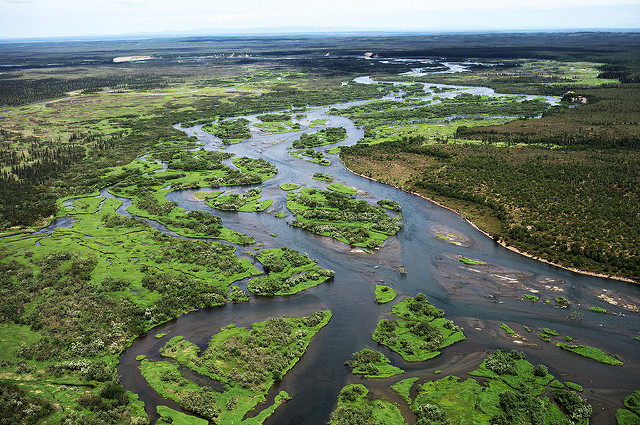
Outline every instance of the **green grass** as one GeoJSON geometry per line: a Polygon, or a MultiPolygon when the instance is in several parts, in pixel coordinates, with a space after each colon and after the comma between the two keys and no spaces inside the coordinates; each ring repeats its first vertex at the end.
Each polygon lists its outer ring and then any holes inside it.
{"type": "Polygon", "coordinates": [[[392,403],[382,399],[373,400],[369,400],[367,396],[369,392],[362,384],[351,384],[344,387],[339,394],[336,410],[332,413],[329,425],[347,425],[357,423],[372,423],[390,425],[406,425],[400,410],[392,403]]]}
{"type": "MultiPolygon", "coordinates": [[[[331,311],[318,311],[307,318],[274,318],[252,324],[250,329],[229,324],[212,337],[204,353],[194,344],[180,336],[172,338],[161,350],[162,355],[177,362],[151,362],[143,360],[141,368],[144,377],[154,390],[164,397],[172,398],[183,407],[205,417],[224,423],[240,423],[247,412],[253,409],[259,402],[264,401],[269,389],[287,373],[301,358],[315,334],[328,323],[331,317],[331,311]],[[224,392],[220,393],[205,389],[184,378],[178,369],[179,363],[201,374],[226,383],[224,392]]],[[[277,406],[290,397],[282,391],[273,405],[255,418],[243,423],[260,424],[274,411],[277,406]]]]}
{"type": "Polygon", "coordinates": [[[376,303],[382,304],[390,302],[395,299],[397,295],[397,291],[388,286],[384,285],[376,285],[375,292],[375,299],[376,303]]]}
{"type": "Polygon", "coordinates": [[[532,295],[528,294],[524,294],[522,297],[532,302],[537,302],[539,300],[539,296],[532,295]]]}
{"type": "Polygon", "coordinates": [[[282,183],[280,186],[281,189],[287,191],[300,189],[301,185],[293,183],[282,183]]]}
{"type": "Polygon", "coordinates": [[[640,423],[640,417],[634,413],[628,410],[624,409],[619,409],[616,411],[615,418],[618,425],[636,425],[640,423]]]}
{"type": "Polygon", "coordinates": [[[325,174],[317,172],[311,177],[316,180],[331,182],[332,180],[333,182],[333,176],[330,174],[325,174]]]}
{"type": "Polygon", "coordinates": [[[385,355],[380,352],[368,349],[364,349],[359,352],[353,354],[353,359],[345,363],[352,368],[352,373],[356,375],[361,375],[365,378],[386,378],[404,373],[403,370],[390,364],[390,360],[385,355]]]}
{"type": "Polygon", "coordinates": [[[392,385],[391,384],[391,388],[402,397],[403,397],[408,404],[412,403],[411,395],[410,397],[411,390],[414,386],[416,382],[421,379],[417,377],[412,378],[408,378],[400,381],[392,385]]]}
{"type": "Polygon", "coordinates": [[[487,263],[479,260],[469,259],[463,256],[462,255],[459,259],[459,261],[465,264],[470,265],[483,265],[487,263]]]}
{"type": "Polygon", "coordinates": [[[163,337],[167,335],[167,333],[159,333],[155,335],[156,336],[154,337],[158,339],[163,337]]]}
{"type": "Polygon", "coordinates": [[[551,329],[549,328],[543,328],[543,332],[546,334],[553,336],[558,336],[559,334],[559,332],[551,329]]]}
{"type": "Polygon", "coordinates": [[[311,259],[305,255],[285,247],[262,250],[254,255],[263,265],[268,274],[266,277],[258,277],[249,282],[248,289],[255,294],[261,296],[284,295],[291,295],[318,285],[333,277],[334,271],[317,267],[317,261],[311,259]]]}
{"type": "Polygon", "coordinates": [[[581,392],[583,391],[583,387],[577,383],[569,382],[568,381],[564,383],[565,386],[570,389],[576,391],[581,392]]]}
{"type": "Polygon", "coordinates": [[[626,397],[624,401],[624,406],[636,414],[640,416],[640,390],[636,390],[626,397]]]}
{"type": "Polygon", "coordinates": [[[510,336],[514,336],[516,333],[515,331],[510,328],[507,324],[503,323],[502,323],[500,327],[510,336]]]}
{"type": "Polygon", "coordinates": [[[597,307],[591,307],[590,310],[592,312],[600,313],[605,314],[607,313],[607,310],[603,308],[597,307]]]}
{"type": "Polygon", "coordinates": [[[181,425],[208,425],[209,421],[180,412],[174,410],[168,407],[159,405],[156,408],[158,415],[160,415],[160,419],[155,423],[162,425],[166,424],[181,425]]]}
{"type": "Polygon", "coordinates": [[[583,345],[570,345],[562,343],[557,343],[556,345],[561,348],[579,355],[585,357],[598,361],[598,362],[611,365],[622,366],[623,362],[605,353],[601,350],[597,348],[583,345]]]}
{"type": "Polygon", "coordinates": [[[333,182],[327,186],[327,189],[337,192],[345,194],[353,194],[357,193],[357,189],[341,184],[342,183],[333,182]]]}
{"type": "Polygon", "coordinates": [[[444,311],[438,309],[431,305],[421,293],[416,298],[410,297],[406,300],[393,306],[391,314],[396,318],[395,322],[388,319],[381,320],[373,334],[372,339],[377,342],[388,347],[399,354],[407,361],[424,361],[439,355],[441,349],[458,342],[466,339],[461,329],[456,326],[450,321],[444,318],[444,311]]]}

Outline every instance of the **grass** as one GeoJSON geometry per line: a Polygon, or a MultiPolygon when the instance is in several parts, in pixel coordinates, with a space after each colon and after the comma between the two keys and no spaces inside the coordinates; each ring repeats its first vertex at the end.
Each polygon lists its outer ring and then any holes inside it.
{"type": "Polygon", "coordinates": [[[516,335],[516,332],[510,328],[507,324],[503,323],[502,323],[500,327],[510,336],[512,336],[516,335]]]}
{"type": "Polygon", "coordinates": [[[287,191],[300,189],[301,185],[293,183],[282,183],[280,186],[281,189],[287,191]]]}
{"type": "Polygon", "coordinates": [[[528,294],[524,294],[522,297],[532,302],[536,302],[539,300],[539,296],[532,295],[528,294]]]}
{"type": "Polygon", "coordinates": [[[403,397],[408,404],[412,403],[411,395],[410,397],[411,390],[414,386],[416,382],[421,379],[417,377],[412,378],[408,378],[400,381],[392,385],[391,384],[391,388],[402,397],[403,397]]]}
{"type": "Polygon", "coordinates": [[[546,334],[553,336],[558,336],[559,334],[559,332],[551,329],[549,328],[543,328],[543,332],[546,334]]]}
{"type": "Polygon", "coordinates": [[[606,314],[607,312],[607,310],[603,308],[599,307],[591,307],[590,310],[592,312],[600,313],[602,314],[606,314]]]}
{"type": "Polygon", "coordinates": [[[399,354],[407,361],[424,361],[439,355],[441,349],[458,342],[466,339],[461,329],[456,326],[450,321],[444,318],[444,312],[431,305],[421,293],[393,306],[391,314],[396,318],[395,322],[388,319],[381,320],[373,334],[372,339],[377,342],[388,347],[399,354]]]}
{"type": "Polygon", "coordinates": [[[331,182],[332,180],[333,182],[333,176],[330,174],[325,174],[317,172],[311,177],[316,180],[331,182]]]}
{"type": "Polygon", "coordinates": [[[208,425],[209,421],[180,412],[174,410],[168,407],[159,405],[156,408],[158,414],[161,418],[155,423],[162,425],[166,424],[183,425],[208,425]]]}
{"type": "Polygon", "coordinates": [[[388,425],[403,425],[405,424],[401,411],[392,403],[382,399],[373,400],[369,400],[367,396],[369,391],[364,385],[358,384],[351,384],[344,387],[339,394],[336,410],[332,413],[329,425],[341,425],[353,423],[352,420],[359,420],[365,423],[378,423],[388,425]]]}
{"type": "Polygon", "coordinates": [[[564,383],[565,386],[570,389],[576,391],[581,392],[583,391],[583,387],[577,383],[569,382],[568,381],[564,383]]]}
{"type": "Polygon", "coordinates": [[[382,353],[368,349],[364,349],[357,353],[353,353],[353,360],[348,361],[347,363],[352,369],[352,373],[355,375],[360,375],[366,378],[387,378],[405,373],[403,370],[390,364],[390,360],[382,353]]]}
{"type": "MultiPolygon", "coordinates": [[[[266,277],[258,277],[249,282],[248,289],[255,294],[261,296],[284,295],[291,295],[318,285],[333,277],[334,271],[317,267],[317,260],[313,260],[297,251],[284,248],[276,248],[259,251],[255,256],[263,265],[268,274],[266,277]]],[[[278,236],[272,233],[273,238],[278,236]]]]}
{"type": "Polygon", "coordinates": [[[583,345],[570,345],[562,343],[557,343],[556,345],[561,348],[579,355],[585,357],[598,361],[598,362],[611,365],[622,366],[623,362],[605,353],[601,350],[597,348],[583,345]]]}
{"type": "Polygon", "coordinates": [[[382,304],[390,302],[395,299],[397,295],[397,291],[388,286],[384,285],[376,285],[375,292],[375,299],[376,303],[382,304]]]}
{"type": "MultiPolygon", "coordinates": [[[[172,338],[161,350],[161,354],[176,361],[172,362],[143,360],[141,366],[142,374],[154,390],[164,397],[171,398],[186,408],[210,419],[215,419],[221,423],[240,423],[247,412],[253,409],[259,402],[264,401],[269,390],[275,382],[280,380],[301,358],[314,335],[330,321],[331,311],[319,311],[311,316],[303,318],[276,318],[252,324],[250,329],[229,324],[212,337],[204,353],[194,344],[180,336],[172,338]],[[184,378],[178,369],[179,364],[226,384],[223,393],[207,390],[184,378]]],[[[260,424],[274,411],[277,406],[290,397],[282,391],[273,405],[255,418],[243,423],[260,424]]]]}
{"type": "Polygon", "coordinates": [[[459,259],[459,261],[465,264],[470,265],[483,265],[487,263],[479,260],[469,259],[463,256],[462,255],[459,259]]]}
{"type": "Polygon", "coordinates": [[[340,193],[347,194],[353,194],[357,193],[357,189],[341,184],[342,183],[333,182],[327,186],[327,189],[340,193]]]}

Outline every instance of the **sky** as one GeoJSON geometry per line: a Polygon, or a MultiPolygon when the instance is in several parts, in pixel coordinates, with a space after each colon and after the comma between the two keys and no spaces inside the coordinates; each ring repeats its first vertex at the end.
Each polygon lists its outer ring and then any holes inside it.
{"type": "Polygon", "coordinates": [[[95,36],[194,31],[213,34],[220,32],[277,32],[300,31],[302,27],[311,32],[331,29],[342,31],[413,31],[432,32],[455,31],[553,30],[572,29],[640,29],[640,0],[393,0],[324,0],[318,1],[296,0],[19,0],[0,0],[0,38],[34,38],[95,36]]]}

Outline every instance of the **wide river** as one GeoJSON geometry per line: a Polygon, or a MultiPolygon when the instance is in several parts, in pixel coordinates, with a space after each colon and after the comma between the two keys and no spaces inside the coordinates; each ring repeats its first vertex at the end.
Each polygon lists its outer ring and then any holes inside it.
{"type": "MultiPolygon", "coordinates": [[[[332,165],[322,166],[293,157],[285,150],[302,132],[269,135],[257,131],[252,138],[225,149],[240,156],[261,157],[278,167],[277,176],[261,185],[264,198],[274,200],[273,206],[261,214],[215,211],[193,197],[193,190],[171,191],[167,198],[190,210],[201,209],[220,216],[225,227],[253,236],[266,247],[290,247],[306,253],[323,267],[335,270],[335,279],[293,296],[262,298],[252,298],[250,302],[192,312],[160,326],[136,340],[121,356],[118,369],[124,388],[139,394],[152,418],[156,419],[155,406],[162,404],[181,410],[176,404],[157,395],[142,378],[135,357],[143,353],[151,360],[160,359],[159,350],[166,342],[166,338],[156,339],[155,334],[166,331],[171,336],[181,335],[204,348],[212,335],[228,324],[246,325],[275,316],[302,316],[320,309],[329,309],[334,313],[330,323],[317,334],[302,359],[269,394],[269,403],[278,390],[286,390],[293,398],[278,408],[267,424],[326,424],[336,404],[339,391],[347,383],[362,382],[370,389],[373,397],[382,397],[406,405],[388,386],[409,376],[431,379],[452,374],[465,378],[490,351],[501,348],[523,350],[531,363],[544,363],[556,378],[585,386],[583,394],[593,406],[592,424],[615,424],[614,414],[625,396],[640,387],[640,344],[633,339],[640,329],[640,315],[603,301],[599,296],[603,294],[621,302],[640,305],[640,287],[634,284],[578,274],[527,258],[502,247],[475,229],[458,215],[417,196],[355,175],[344,168],[337,156],[330,155],[332,165]],[[294,218],[286,208],[286,192],[278,188],[283,182],[326,188],[326,183],[311,179],[314,172],[331,173],[336,181],[359,189],[358,198],[373,202],[386,197],[402,204],[403,229],[370,255],[327,237],[318,236],[286,224],[294,218]],[[396,354],[371,340],[371,336],[379,319],[390,316],[391,304],[378,305],[373,302],[374,287],[382,281],[399,291],[398,301],[421,292],[437,307],[445,310],[447,317],[463,328],[468,339],[443,350],[442,355],[426,362],[406,363],[396,354]],[[344,362],[363,347],[380,350],[407,373],[383,380],[365,380],[351,374],[344,362]],[[576,339],[578,343],[597,347],[620,356],[624,363],[622,367],[604,365],[568,352],[541,340],[538,334],[544,326],[576,339]],[[562,296],[571,301],[571,308],[559,308],[542,301],[562,296]],[[509,338],[499,326],[505,322],[526,339],[509,338]],[[458,261],[461,255],[488,263],[483,266],[469,266],[458,261]],[[521,299],[524,293],[537,293],[541,301],[533,302],[521,299]],[[589,312],[591,306],[606,308],[609,314],[589,312]],[[437,238],[436,234],[451,235],[456,244],[437,238]],[[276,210],[287,213],[285,220],[274,217],[276,210]],[[435,370],[443,370],[443,375],[434,375],[435,370]],[[533,332],[527,333],[523,326],[528,326],[533,332]]],[[[347,118],[325,114],[331,108],[341,108],[361,102],[317,107],[306,112],[303,127],[317,119],[326,119],[326,126],[347,128],[348,138],[336,145],[353,145],[364,133],[347,118]]],[[[198,137],[207,149],[217,149],[221,142],[197,126],[181,130],[198,137]]],[[[493,94],[488,88],[466,88],[467,93],[493,94]]],[[[403,411],[408,423],[413,423],[412,415],[406,407],[403,411]]],[[[440,95],[452,96],[459,92],[446,92],[440,95]]],[[[358,82],[369,83],[365,76],[358,82]]],[[[312,133],[319,128],[303,130],[312,133]]],[[[253,249],[244,247],[238,253],[253,249]]],[[[246,281],[239,284],[246,289],[246,281]]]]}

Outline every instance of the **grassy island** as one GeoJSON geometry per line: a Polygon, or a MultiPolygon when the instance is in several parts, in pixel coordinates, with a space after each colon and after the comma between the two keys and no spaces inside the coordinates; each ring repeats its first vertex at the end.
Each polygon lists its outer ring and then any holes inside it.
{"type": "Polygon", "coordinates": [[[290,224],[318,234],[328,236],[351,245],[372,248],[378,247],[391,235],[393,235],[402,228],[398,218],[388,216],[384,209],[377,205],[372,205],[362,200],[358,200],[351,196],[331,191],[324,191],[311,187],[304,187],[297,194],[290,192],[288,198],[287,206],[295,215],[297,219],[290,224]]]}
{"type": "Polygon", "coordinates": [[[361,375],[366,378],[386,378],[404,373],[403,370],[390,364],[390,360],[385,355],[380,352],[369,349],[364,349],[359,352],[353,354],[353,359],[346,362],[345,364],[352,369],[352,373],[361,375]]]}
{"type": "Polygon", "coordinates": [[[332,180],[333,182],[333,176],[330,174],[325,174],[318,172],[317,172],[311,177],[316,180],[331,182],[332,180]]]}
{"type": "Polygon", "coordinates": [[[330,321],[331,311],[319,311],[310,316],[299,318],[270,318],[263,322],[254,322],[250,328],[227,326],[211,338],[208,347],[202,353],[196,345],[179,336],[171,339],[161,350],[162,356],[173,359],[178,363],[164,361],[152,362],[145,359],[140,366],[143,375],[156,392],[179,403],[183,408],[217,423],[260,424],[274,411],[277,406],[290,396],[282,391],[273,404],[254,417],[243,422],[244,415],[255,408],[258,403],[266,400],[266,395],[274,383],[280,380],[301,358],[314,335],[330,321]],[[180,365],[225,384],[221,392],[199,385],[186,379],[179,369],[180,365]]]}
{"type": "Polygon", "coordinates": [[[444,318],[444,311],[433,306],[423,294],[418,294],[415,298],[411,297],[404,301],[393,306],[392,312],[396,320],[382,319],[378,324],[373,336],[373,340],[388,347],[399,354],[407,361],[424,361],[439,355],[441,349],[462,340],[466,339],[461,329],[448,320],[444,318]]]}
{"type": "Polygon", "coordinates": [[[375,292],[375,299],[376,303],[382,304],[390,302],[395,299],[397,295],[397,291],[388,286],[384,285],[376,285],[375,292]]]}
{"type": "Polygon", "coordinates": [[[556,345],[561,348],[579,355],[585,357],[598,361],[598,362],[611,365],[622,366],[623,362],[607,354],[601,350],[597,348],[583,345],[573,345],[562,343],[557,343],[556,345]]]}
{"type": "Polygon", "coordinates": [[[352,384],[344,387],[339,394],[337,407],[331,415],[331,419],[328,425],[343,425],[377,423],[388,425],[404,425],[404,420],[400,411],[397,406],[392,403],[382,399],[370,400],[367,396],[369,391],[363,384],[352,384]]]}
{"type": "Polygon", "coordinates": [[[323,269],[315,264],[318,262],[295,250],[284,247],[279,249],[268,249],[258,252],[255,256],[260,262],[268,276],[255,278],[249,282],[248,288],[253,293],[261,296],[284,295],[291,295],[320,284],[334,276],[334,270],[323,269]]]}
{"type": "Polygon", "coordinates": [[[330,144],[336,143],[343,140],[347,137],[347,132],[345,128],[339,127],[331,127],[312,133],[303,133],[298,140],[294,141],[291,147],[294,149],[305,149],[330,144]]]}
{"type": "Polygon", "coordinates": [[[553,400],[540,396],[549,390],[548,386],[553,379],[544,365],[534,366],[525,360],[522,352],[498,350],[487,357],[476,371],[469,374],[484,379],[482,384],[471,378],[462,381],[459,377],[449,376],[425,383],[418,387],[418,395],[410,406],[418,417],[418,421],[428,419],[432,421],[437,418],[436,423],[501,423],[518,424],[538,423],[542,424],[565,423],[588,425],[592,410],[586,400],[575,393],[559,389],[553,390],[553,400]]]}
{"type": "Polygon", "coordinates": [[[206,204],[216,209],[246,212],[253,212],[265,210],[273,204],[273,199],[268,199],[262,200],[262,189],[258,188],[253,188],[242,194],[234,192],[229,192],[223,195],[219,195],[214,198],[207,200],[206,204]]]}

